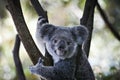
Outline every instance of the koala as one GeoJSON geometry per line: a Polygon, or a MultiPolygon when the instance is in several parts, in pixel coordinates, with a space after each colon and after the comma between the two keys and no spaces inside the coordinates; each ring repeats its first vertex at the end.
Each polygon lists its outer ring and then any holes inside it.
{"type": "Polygon", "coordinates": [[[37,74],[41,76],[43,79],[50,80],[94,80],[93,71],[91,74],[89,74],[92,70],[86,57],[82,52],[82,47],[79,49],[81,49],[81,50],[78,50],[79,48],[77,47],[81,46],[86,39],[88,35],[88,32],[86,28],[82,26],[67,27],[55,26],[51,24],[49,24],[45,18],[41,17],[38,20],[37,24],[36,35],[37,39],[40,44],[45,44],[45,46],[47,50],[52,57],[54,62],[54,66],[44,66],[43,64],[44,60],[40,58],[35,66],[31,66],[30,69],[30,70],[33,74],[37,74]],[[78,54],[82,55],[80,57],[78,67],[76,63],[76,58],[78,54]],[[92,78],[89,77],[93,76],[92,78]],[[84,67],[85,65],[85,69],[84,67]]]}

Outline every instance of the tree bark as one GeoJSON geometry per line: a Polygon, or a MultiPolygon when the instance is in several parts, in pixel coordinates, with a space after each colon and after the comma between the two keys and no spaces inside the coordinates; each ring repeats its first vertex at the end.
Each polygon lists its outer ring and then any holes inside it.
{"type": "Polygon", "coordinates": [[[84,42],[83,49],[85,52],[88,58],[89,54],[89,53],[91,41],[92,34],[93,26],[94,14],[94,10],[97,0],[86,0],[85,6],[84,10],[83,15],[80,21],[82,21],[80,23],[81,25],[85,25],[85,26],[88,30],[89,32],[87,40],[84,42]]]}
{"type": "MultiPolygon", "coordinates": [[[[48,22],[50,22],[48,21],[47,11],[44,10],[38,0],[30,0],[31,1],[31,3],[39,16],[41,16],[47,19],[48,22]]],[[[53,65],[53,60],[52,57],[47,50],[46,47],[45,47],[45,60],[44,60],[44,65],[46,65],[46,66],[52,66],[53,65]]],[[[45,45],[44,45],[45,46],[45,45]]]]}
{"type": "Polygon", "coordinates": [[[7,0],[7,4],[8,3],[6,7],[7,7],[7,8],[11,14],[12,17],[18,33],[21,40],[29,56],[33,63],[34,64],[36,64],[39,58],[40,57],[44,58],[42,54],[41,54],[39,50],[35,44],[32,38],[25,22],[21,8],[20,3],[20,1],[18,0],[7,0]]]}
{"type": "Polygon", "coordinates": [[[16,35],[16,39],[13,51],[13,56],[16,69],[17,75],[19,80],[26,80],[22,66],[19,55],[20,41],[20,39],[18,35],[16,35]]]}
{"type": "Polygon", "coordinates": [[[114,26],[112,25],[108,19],[108,18],[104,11],[101,7],[99,3],[97,1],[97,8],[101,16],[108,27],[115,37],[120,41],[120,37],[119,33],[115,30],[114,26]]]}

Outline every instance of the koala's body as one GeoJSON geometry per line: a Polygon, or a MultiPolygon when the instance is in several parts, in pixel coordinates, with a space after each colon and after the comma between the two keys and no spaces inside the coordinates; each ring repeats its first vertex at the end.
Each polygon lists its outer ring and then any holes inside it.
{"type": "Polygon", "coordinates": [[[41,63],[43,62],[42,59],[39,59],[38,63],[34,66],[30,67],[31,72],[39,75],[43,78],[49,80],[94,80],[94,78],[93,71],[90,75],[89,71],[90,73],[92,70],[85,55],[83,53],[79,52],[78,47],[82,45],[84,40],[85,40],[88,34],[87,29],[85,27],[81,26],[77,26],[70,28],[66,27],[62,27],[51,25],[53,24],[48,24],[45,18],[40,17],[38,20],[36,34],[37,38],[41,45],[41,42],[45,44],[47,50],[52,57],[54,62],[54,66],[45,66],[41,63]],[[81,55],[77,69],[76,71],[76,58],[77,54],[81,54],[81,55]],[[93,76],[92,78],[89,77],[93,76]],[[81,65],[82,63],[82,67],[81,65]],[[85,65],[85,69],[84,67],[85,65]]]}

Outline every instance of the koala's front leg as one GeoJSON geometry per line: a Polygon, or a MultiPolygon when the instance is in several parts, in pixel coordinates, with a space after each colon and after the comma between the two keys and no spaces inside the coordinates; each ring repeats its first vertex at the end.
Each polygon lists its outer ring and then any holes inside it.
{"type": "Polygon", "coordinates": [[[43,77],[44,78],[48,79],[52,79],[54,76],[54,70],[53,66],[45,66],[41,63],[43,63],[42,59],[39,59],[38,63],[34,66],[32,66],[29,68],[31,72],[31,73],[39,75],[43,77]]]}
{"type": "Polygon", "coordinates": [[[39,58],[38,63],[36,65],[32,66],[29,67],[29,68],[31,72],[32,73],[36,73],[38,68],[43,66],[43,59],[39,58]]]}

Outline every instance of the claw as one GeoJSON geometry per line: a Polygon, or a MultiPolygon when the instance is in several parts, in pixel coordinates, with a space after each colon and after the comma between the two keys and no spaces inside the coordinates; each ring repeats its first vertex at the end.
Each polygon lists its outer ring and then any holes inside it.
{"type": "Polygon", "coordinates": [[[35,73],[36,72],[34,66],[30,66],[29,69],[31,73],[35,73]]]}
{"type": "Polygon", "coordinates": [[[39,58],[38,62],[39,64],[43,64],[44,60],[41,58],[39,58]]]}

